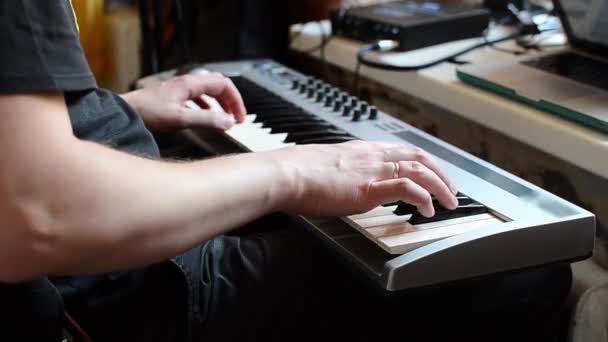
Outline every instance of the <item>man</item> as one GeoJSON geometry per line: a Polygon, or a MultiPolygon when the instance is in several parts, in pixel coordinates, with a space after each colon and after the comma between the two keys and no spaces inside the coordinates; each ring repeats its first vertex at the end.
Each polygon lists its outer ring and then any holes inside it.
{"type": "Polygon", "coordinates": [[[187,163],[161,161],[152,133],[187,127],[208,126],[223,130],[243,121],[246,113],[239,93],[230,80],[219,74],[180,77],[155,87],[118,96],[98,88],[79,47],[77,28],[69,1],[6,0],[1,2],[0,129],[0,223],[0,291],[3,334],[27,321],[28,327],[19,331],[22,340],[43,336],[57,341],[56,321],[59,325],[64,308],[98,341],[140,340],[155,341],[264,339],[291,339],[316,336],[328,329],[343,336],[379,336],[392,330],[376,328],[382,324],[403,324],[403,329],[431,335],[430,327],[437,325],[454,328],[452,336],[485,329],[465,327],[455,314],[472,304],[468,321],[485,318],[479,323],[500,327],[522,324],[538,313],[545,314],[558,307],[569,286],[569,269],[551,269],[476,282],[475,286],[458,286],[435,292],[431,296],[413,295],[388,300],[376,297],[339,265],[306,234],[288,225],[277,212],[338,216],[363,212],[384,203],[401,200],[414,204],[424,216],[433,216],[432,194],[447,208],[455,208],[457,188],[427,153],[382,142],[355,142],[339,145],[295,147],[264,153],[234,155],[187,163]],[[184,102],[204,94],[217,98],[226,113],[187,109],[184,102]],[[254,221],[247,231],[237,228],[254,221]]]}

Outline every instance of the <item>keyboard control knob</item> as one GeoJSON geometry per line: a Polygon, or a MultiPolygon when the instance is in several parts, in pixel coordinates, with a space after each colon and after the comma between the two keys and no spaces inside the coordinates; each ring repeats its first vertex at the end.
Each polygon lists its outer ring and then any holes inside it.
{"type": "Polygon", "coordinates": [[[361,117],[361,111],[359,110],[355,110],[353,113],[353,117],[352,121],[356,121],[354,122],[360,121],[361,117]]]}
{"type": "Polygon", "coordinates": [[[376,120],[378,116],[378,110],[375,106],[371,106],[370,108],[369,115],[369,119],[372,120],[376,120]]]}
{"type": "Polygon", "coordinates": [[[313,98],[315,93],[314,89],[313,88],[309,88],[307,93],[307,97],[309,98],[313,98]]]}
{"type": "Polygon", "coordinates": [[[322,102],[324,98],[324,94],[319,92],[318,94],[317,92],[316,101],[318,102],[322,102]]]}
{"type": "Polygon", "coordinates": [[[294,80],[292,84],[292,85],[291,89],[293,90],[297,90],[299,88],[300,84],[298,80],[294,80]]]}
{"type": "Polygon", "coordinates": [[[345,116],[346,117],[350,115],[351,111],[351,107],[349,105],[345,105],[343,109],[342,117],[343,116],[345,116]]]}
{"type": "Polygon", "coordinates": [[[361,112],[365,114],[367,112],[368,108],[368,103],[364,102],[363,101],[360,105],[361,112]]]}
{"type": "Polygon", "coordinates": [[[325,104],[324,102],[325,107],[331,107],[333,104],[333,99],[329,96],[325,98],[325,104]]]}
{"type": "Polygon", "coordinates": [[[342,102],[338,100],[334,103],[334,105],[333,109],[336,113],[337,112],[341,111],[342,107],[342,102]]]}
{"type": "Polygon", "coordinates": [[[300,94],[304,94],[306,92],[307,88],[308,87],[304,84],[301,84],[300,87],[299,92],[300,94]]]}

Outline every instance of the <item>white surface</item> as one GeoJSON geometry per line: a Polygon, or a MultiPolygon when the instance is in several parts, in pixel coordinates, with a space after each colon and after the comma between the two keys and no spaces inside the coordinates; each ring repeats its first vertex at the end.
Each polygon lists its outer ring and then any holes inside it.
{"type": "MultiPolygon", "coordinates": [[[[480,89],[468,85],[457,79],[455,71],[456,65],[445,63],[435,67],[416,72],[393,72],[374,69],[362,66],[360,74],[393,88],[420,98],[428,102],[447,109],[468,119],[493,129],[603,177],[608,177],[608,135],[584,127],[480,89]]],[[[376,58],[384,62],[399,65],[414,65],[431,61],[479,42],[479,38],[435,46],[406,53],[390,53],[379,55],[370,54],[369,58],[376,58]]],[[[354,71],[356,63],[355,55],[361,43],[334,36],[325,48],[326,61],[347,70],[354,71]]],[[[293,25],[292,31],[301,31],[292,43],[292,50],[307,51],[320,44],[321,36],[321,26],[315,23],[293,25]]],[[[515,58],[512,54],[502,52],[489,48],[483,48],[458,58],[462,60],[480,63],[484,61],[515,58]]],[[[507,48],[515,48],[510,41],[498,45],[507,48]]],[[[506,33],[496,29],[491,36],[496,37],[506,33]]],[[[326,33],[331,31],[329,23],[324,22],[323,26],[326,33]]],[[[310,54],[319,58],[321,53],[318,51],[310,54]]]]}

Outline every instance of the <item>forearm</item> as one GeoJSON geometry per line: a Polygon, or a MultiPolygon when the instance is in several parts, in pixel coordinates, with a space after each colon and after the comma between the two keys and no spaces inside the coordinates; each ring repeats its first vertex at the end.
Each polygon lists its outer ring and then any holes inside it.
{"type": "Polygon", "coordinates": [[[137,89],[139,90],[135,90],[121,94],[116,94],[119,96],[126,102],[127,102],[132,109],[134,109],[141,117],[142,109],[143,111],[142,105],[139,100],[140,96],[141,98],[142,89],[137,89]]]}
{"type": "MultiPolygon", "coordinates": [[[[32,208],[30,213],[39,226],[38,235],[32,255],[41,258],[39,263],[28,263],[40,266],[39,272],[51,271],[56,274],[73,274],[83,272],[104,272],[126,269],[163,260],[275,209],[285,196],[288,187],[285,174],[269,154],[240,155],[190,163],[171,163],[148,160],[118,152],[92,143],[79,142],[70,147],[70,153],[64,153],[60,160],[52,160],[53,165],[30,165],[35,169],[51,170],[45,175],[23,175],[23,182],[29,182],[29,189],[22,198],[32,208]],[[64,165],[60,169],[55,165],[64,165]]],[[[45,158],[33,158],[38,163],[47,163],[45,158]]]]}

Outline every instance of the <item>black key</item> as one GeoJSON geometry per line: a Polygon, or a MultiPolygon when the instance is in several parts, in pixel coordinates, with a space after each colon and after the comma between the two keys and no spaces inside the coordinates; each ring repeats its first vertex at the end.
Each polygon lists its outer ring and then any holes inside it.
{"type": "Polygon", "coordinates": [[[292,124],[282,124],[276,125],[271,128],[271,133],[287,133],[303,131],[309,131],[327,129],[336,129],[336,127],[328,123],[296,123],[292,124]]]}
{"type": "Polygon", "coordinates": [[[306,125],[304,124],[313,125],[323,125],[327,123],[324,120],[316,118],[317,119],[301,119],[287,120],[283,120],[276,122],[264,122],[262,126],[263,128],[267,128],[284,127],[287,125],[306,125]]]}
{"type": "Polygon", "coordinates": [[[385,206],[398,205],[398,206],[393,212],[395,215],[400,216],[412,215],[416,213],[417,213],[417,207],[411,204],[400,201],[385,206]]]}
{"type": "Polygon", "coordinates": [[[343,136],[351,136],[346,132],[341,130],[335,129],[331,129],[329,130],[308,131],[300,132],[295,132],[289,133],[285,141],[287,143],[292,142],[296,142],[302,141],[307,139],[328,137],[343,136]]]}
{"type": "Polygon", "coordinates": [[[377,108],[372,106],[373,107],[370,107],[369,115],[369,119],[372,120],[376,120],[378,116],[378,110],[377,108]]]}
{"type": "Polygon", "coordinates": [[[457,201],[458,199],[459,206],[471,204],[477,203],[477,202],[470,198],[460,193],[456,195],[457,201]]]}
{"type": "MultiPolygon", "coordinates": [[[[400,201],[392,205],[398,204],[398,206],[394,213],[399,216],[413,215],[418,213],[417,207],[411,204],[400,201]]],[[[457,194],[456,197],[460,206],[456,209],[474,204],[481,205],[470,198],[466,196],[461,194],[457,194]]],[[[433,198],[433,206],[437,215],[441,215],[446,212],[450,213],[456,210],[450,210],[442,206],[436,198],[433,198]]]]}
{"type": "Polygon", "coordinates": [[[251,105],[247,106],[248,111],[253,113],[254,112],[258,112],[262,113],[265,112],[288,111],[286,110],[293,111],[299,109],[299,108],[288,104],[274,103],[270,104],[260,105],[251,105]]]}
{"type": "Polygon", "coordinates": [[[267,119],[277,118],[281,118],[290,116],[294,115],[311,115],[299,110],[284,110],[286,111],[267,112],[263,113],[264,112],[251,112],[249,113],[256,114],[256,121],[258,122],[262,122],[267,119]]]}
{"type": "Polygon", "coordinates": [[[254,123],[261,123],[273,121],[279,121],[283,119],[287,119],[291,118],[298,119],[314,119],[318,117],[309,114],[303,113],[291,113],[287,115],[262,115],[256,114],[256,119],[255,117],[254,123]]]}
{"type": "Polygon", "coordinates": [[[296,114],[297,115],[275,116],[264,118],[257,119],[253,122],[260,122],[265,125],[269,124],[270,125],[275,124],[288,123],[309,121],[320,122],[324,122],[324,120],[314,116],[310,115],[306,115],[296,114]]]}
{"type": "Polygon", "coordinates": [[[434,222],[476,215],[483,214],[488,212],[488,208],[481,204],[471,204],[460,206],[453,210],[446,210],[436,211],[436,214],[432,217],[428,218],[424,216],[417,212],[412,215],[412,216],[408,221],[409,223],[414,225],[434,222]]]}
{"type": "Polygon", "coordinates": [[[358,140],[358,138],[350,136],[348,137],[337,137],[321,138],[309,139],[301,141],[299,144],[303,145],[308,144],[335,144],[342,143],[354,140],[358,140]]]}

